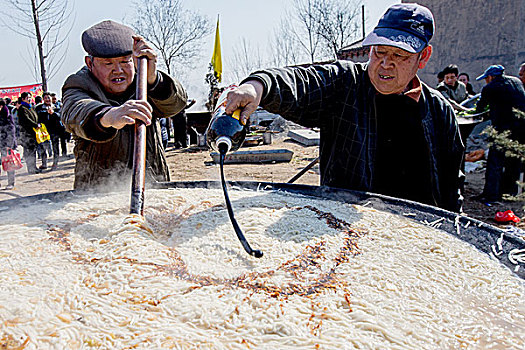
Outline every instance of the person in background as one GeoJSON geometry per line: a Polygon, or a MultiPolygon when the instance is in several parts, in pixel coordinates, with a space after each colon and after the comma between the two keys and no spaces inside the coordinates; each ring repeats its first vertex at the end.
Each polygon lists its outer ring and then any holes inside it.
{"type": "MultiPolygon", "coordinates": [[[[53,153],[53,160],[52,169],[56,169],[58,166],[60,151],[59,147],[60,139],[60,135],[62,135],[64,131],[60,119],[60,114],[52,103],[51,93],[47,92],[43,92],[43,103],[35,108],[39,119],[39,123],[46,125],[47,130],[50,136],[50,141],[46,141],[47,145],[51,144],[53,153]]],[[[42,160],[43,165],[41,169],[47,169],[47,157],[43,155],[42,160]]]]}
{"type": "MultiPolygon", "coordinates": [[[[71,134],[66,131],[61,121],[60,121],[62,132],[59,136],[61,152],[62,157],[67,157],[67,142],[71,140],[71,134]]],[[[62,105],[61,101],[57,99],[56,93],[51,92],[51,100],[52,104],[54,107],[57,114],[60,115],[60,113],[62,105]]]]}
{"type": "Polygon", "coordinates": [[[38,116],[30,104],[30,94],[27,92],[22,92],[19,98],[18,119],[20,127],[20,142],[24,150],[23,157],[26,163],[28,173],[31,174],[39,173],[42,171],[36,167],[36,151],[37,147],[36,136],[34,129],[38,127],[38,116]]]}
{"type": "Polygon", "coordinates": [[[445,72],[441,71],[439,72],[438,72],[437,76],[438,84],[435,86],[439,86],[440,83],[443,82],[444,78],[444,73],[445,72]]]}
{"type": "MultiPolygon", "coordinates": [[[[16,150],[17,145],[16,140],[16,129],[14,121],[5,101],[0,98],[0,156],[3,157],[8,155],[8,149],[16,150]]],[[[7,171],[8,182],[5,190],[13,190],[15,183],[15,170],[11,171],[7,171]]],[[[1,172],[1,165],[0,170],[1,172]]]]}
{"type": "Polygon", "coordinates": [[[187,123],[187,119],[186,110],[190,108],[196,101],[193,99],[188,101],[185,108],[179,113],[172,117],[172,121],[174,132],[174,147],[178,149],[179,148],[187,148],[188,146],[187,123]]]}
{"type": "MultiPolygon", "coordinates": [[[[476,112],[479,113],[485,110],[488,105],[490,109],[488,116],[495,130],[500,133],[506,131],[510,131],[509,138],[525,144],[525,120],[517,117],[513,111],[513,107],[525,112],[525,91],[522,83],[518,78],[505,75],[503,65],[492,65],[476,78],[477,81],[484,79],[487,84],[482,88],[481,97],[476,106],[476,112]]],[[[516,195],[518,191],[518,186],[517,182],[522,168],[520,158],[505,156],[505,150],[499,149],[497,145],[492,145],[489,150],[485,175],[485,183],[483,192],[476,198],[485,203],[489,203],[501,200],[503,194],[516,195]]]]}
{"type": "Polygon", "coordinates": [[[166,74],[157,70],[157,56],[152,46],[139,36],[129,27],[113,21],[107,20],[94,25],[82,33],[82,45],[87,54],[85,61],[86,66],[76,73],[67,78],[62,88],[63,107],[61,112],[62,121],[68,131],[72,133],[75,141],[74,155],[76,159],[74,188],[85,189],[125,182],[126,177],[130,179],[133,166],[135,122],[140,121],[146,124],[146,181],[169,181],[169,171],[165,155],[161,142],[159,119],[175,115],[184,108],[187,95],[181,84],[166,74]],[[145,57],[147,61],[147,101],[136,100],[136,84],[135,63],[138,57],[145,57]]]}
{"type": "Polygon", "coordinates": [[[18,101],[15,102],[16,106],[12,104],[12,100],[10,98],[6,98],[4,99],[14,121],[16,130],[16,139],[19,140],[20,136],[20,128],[19,126],[17,112],[18,114],[18,101]]]}
{"type": "MultiPolygon", "coordinates": [[[[37,155],[41,162],[40,170],[45,170],[49,167],[47,167],[48,156],[51,157],[53,156],[52,149],[51,140],[47,140],[37,144],[37,155]]],[[[39,127],[44,125],[49,134],[49,121],[46,114],[41,111],[46,108],[42,97],[42,103],[35,105],[34,108],[38,118],[39,127]]]]}
{"type": "Polygon", "coordinates": [[[466,86],[462,82],[458,81],[459,70],[457,66],[453,64],[451,64],[442,71],[444,75],[444,80],[437,86],[437,90],[441,92],[446,99],[450,102],[455,110],[462,111],[468,110],[460,105],[460,103],[467,99],[468,95],[466,90],[466,86]]]}
{"type": "Polygon", "coordinates": [[[458,80],[463,83],[466,87],[467,94],[470,96],[474,96],[476,94],[471,83],[469,82],[470,78],[468,74],[464,72],[462,73],[460,73],[458,77],[458,80]]]}
{"type": "Polygon", "coordinates": [[[525,62],[523,63],[522,63],[519,69],[518,74],[521,81],[524,86],[525,86],[525,62]]]}
{"type": "Polygon", "coordinates": [[[4,98],[5,103],[11,114],[11,115],[13,114],[13,110],[15,109],[14,105],[11,104],[12,100],[8,97],[4,98]]]}
{"type": "Polygon", "coordinates": [[[51,99],[51,101],[57,111],[60,111],[62,104],[60,100],[58,100],[56,93],[52,92],[50,93],[51,99]]]}
{"type": "Polygon", "coordinates": [[[167,146],[168,146],[169,136],[169,118],[161,118],[159,121],[161,129],[161,136],[163,149],[166,150],[167,146]]]}
{"type": "Polygon", "coordinates": [[[42,97],[38,95],[37,96],[36,95],[34,99],[34,103],[33,107],[35,107],[42,103],[42,97]]]}
{"type": "Polygon", "coordinates": [[[429,9],[417,4],[404,3],[391,6],[361,45],[370,47],[369,62],[365,64],[347,61],[261,70],[253,73],[241,82],[240,86],[228,94],[226,113],[230,114],[241,107],[241,122],[246,123],[249,116],[260,105],[266,110],[305,126],[320,127],[320,159],[321,185],[364,191],[374,192],[424,203],[459,212],[461,206],[460,187],[462,174],[460,170],[464,149],[453,109],[441,94],[420,81],[416,73],[425,67],[432,54],[432,47],[429,43],[434,33],[434,19],[429,9]]]}

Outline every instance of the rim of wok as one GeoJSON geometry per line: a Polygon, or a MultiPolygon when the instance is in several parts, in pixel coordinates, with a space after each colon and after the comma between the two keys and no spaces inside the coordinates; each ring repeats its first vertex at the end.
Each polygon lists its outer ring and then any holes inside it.
{"type": "MultiPolygon", "coordinates": [[[[516,275],[525,280],[525,264],[521,263],[515,264],[509,260],[509,252],[514,249],[525,249],[525,241],[504,230],[478,220],[439,208],[403,199],[372,193],[320,186],[250,181],[230,181],[228,185],[234,189],[242,189],[264,191],[278,191],[353,204],[365,205],[375,209],[392,213],[426,224],[434,223],[440,224],[438,229],[442,230],[474,246],[480,251],[490,255],[508,268],[516,275]],[[519,266],[518,272],[514,269],[519,266]]],[[[36,201],[43,200],[63,201],[78,195],[92,195],[96,192],[68,190],[6,200],[0,202],[0,212],[16,206],[33,205],[36,201]]],[[[186,188],[221,189],[220,181],[183,181],[181,182],[161,182],[147,185],[151,188],[158,189],[186,188]]],[[[147,191],[145,197],[145,205],[147,209],[147,191]]]]}

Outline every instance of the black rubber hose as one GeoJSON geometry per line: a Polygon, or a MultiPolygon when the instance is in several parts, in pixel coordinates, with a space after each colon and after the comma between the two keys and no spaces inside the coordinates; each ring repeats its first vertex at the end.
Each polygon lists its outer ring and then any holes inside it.
{"type": "Polygon", "coordinates": [[[235,218],[228,194],[227,189],[226,183],[224,175],[224,161],[227,150],[227,145],[221,143],[218,146],[220,154],[220,166],[222,186],[223,190],[228,213],[232,224],[238,238],[246,252],[251,255],[257,258],[261,258],[263,256],[263,252],[259,250],[253,250],[250,246],[245,237],[242,231],[235,218]]]}

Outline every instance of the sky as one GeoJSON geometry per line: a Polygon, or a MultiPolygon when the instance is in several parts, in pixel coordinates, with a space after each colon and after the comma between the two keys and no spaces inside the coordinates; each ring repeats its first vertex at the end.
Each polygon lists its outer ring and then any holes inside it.
{"type": "MultiPolygon", "coordinates": [[[[216,18],[220,15],[220,31],[224,77],[223,84],[234,83],[230,70],[235,69],[230,63],[233,50],[242,37],[266,51],[269,40],[291,0],[197,0],[189,1],[185,0],[184,7],[198,11],[209,18],[215,28],[216,18]]],[[[130,23],[136,12],[135,1],[123,0],[75,0],[73,24],[68,40],[67,56],[64,63],[48,84],[49,90],[60,94],[60,89],[67,76],[79,70],[83,65],[85,53],[82,48],[80,39],[83,31],[93,25],[105,19],[110,19],[124,23],[130,23]]],[[[0,42],[3,48],[0,57],[0,87],[7,87],[40,83],[34,77],[33,68],[27,64],[32,61],[28,56],[28,52],[35,44],[28,39],[19,35],[4,27],[1,27],[0,42]]],[[[191,98],[203,99],[207,91],[204,79],[213,51],[214,34],[206,38],[202,56],[198,61],[195,69],[188,73],[183,82],[191,98]]],[[[388,6],[401,1],[389,0],[365,0],[366,30],[367,34],[373,28],[388,6]]],[[[8,18],[5,13],[3,18],[8,18]]]]}

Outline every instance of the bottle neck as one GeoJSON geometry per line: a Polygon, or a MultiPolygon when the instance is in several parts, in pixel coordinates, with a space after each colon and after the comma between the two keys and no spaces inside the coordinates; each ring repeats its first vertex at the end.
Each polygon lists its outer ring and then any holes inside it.
{"type": "Polygon", "coordinates": [[[215,142],[216,146],[218,150],[221,154],[225,154],[229,152],[232,147],[232,143],[230,138],[225,136],[220,136],[215,142]]]}

